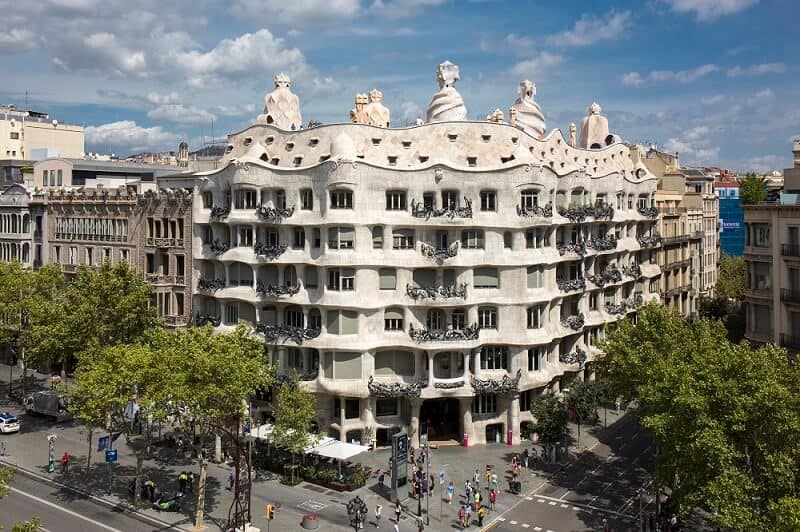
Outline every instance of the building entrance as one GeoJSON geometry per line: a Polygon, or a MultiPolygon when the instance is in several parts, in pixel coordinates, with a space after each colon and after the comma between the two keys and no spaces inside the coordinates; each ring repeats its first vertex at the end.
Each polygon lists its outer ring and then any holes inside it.
{"type": "Polygon", "coordinates": [[[461,436],[460,431],[460,411],[458,399],[452,399],[443,398],[425,400],[422,405],[420,411],[420,429],[423,433],[427,430],[428,437],[429,441],[440,441],[453,439],[460,441],[461,436]]]}

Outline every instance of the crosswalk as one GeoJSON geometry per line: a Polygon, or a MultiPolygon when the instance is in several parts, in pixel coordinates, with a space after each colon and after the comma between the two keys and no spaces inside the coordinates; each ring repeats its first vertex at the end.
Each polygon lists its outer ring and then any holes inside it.
{"type": "MultiPolygon", "coordinates": [[[[524,500],[536,503],[574,511],[589,511],[600,516],[606,516],[628,524],[636,522],[633,516],[624,514],[610,510],[584,505],[576,506],[572,504],[563,503],[559,500],[552,500],[548,496],[525,496],[524,500]]],[[[533,523],[523,522],[515,520],[511,520],[505,517],[498,517],[492,524],[502,523],[508,526],[503,528],[516,527],[532,530],[535,532],[557,532],[556,530],[550,529],[546,529],[533,523]]]]}

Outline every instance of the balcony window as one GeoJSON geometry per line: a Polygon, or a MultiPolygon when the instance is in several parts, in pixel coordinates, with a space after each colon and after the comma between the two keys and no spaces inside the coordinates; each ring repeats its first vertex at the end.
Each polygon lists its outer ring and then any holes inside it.
{"type": "Polygon", "coordinates": [[[225,323],[228,325],[237,325],[239,321],[239,312],[238,303],[233,302],[229,302],[226,306],[225,311],[225,323]]]}
{"type": "Polygon", "coordinates": [[[394,250],[405,249],[414,249],[414,231],[411,229],[393,229],[392,244],[394,250]]]}
{"type": "Polygon", "coordinates": [[[458,208],[459,204],[459,192],[454,190],[445,190],[441,192],[442,200],[442,207],[447,210],[454,210],[458,208]]]}
{"type": "Polygon", "coordinates": [[[237,229],[237,247],[253,247],[253,228],[250,226],[239,226],[237,229]]]}
{"type": "Polygon", "coordinates": [[[430,210],[436,208],[436,195],[432,192],[427,192],[423,194],[423,205],[426,210],[430,210]]]}
{"type": "Polygon", "coordinates": [[[343,268],[339,269],[332,269],[328,270],[328,282],[327,289],[333,291],[350,291],[354,290],[355,270],[351,268],[343,268]]]}
{"type": "Polygon", "coordinates": [[[543,325],[544,305],[537,305],[527,309],[527,329],[540,329],[543,325]]]}
{"type": "Polygon", "coordinates": [[[305,233],[304,228],[300,227],[295,227],[293,231],[293,248],[298,249],[303,249],[305,246],[305,233]]]}
{"type": "Polygon", "coordinates": [[[753,262],[751,265],[753,274],[751,287],[755,290],[769,290],[771,287],[771,267],[769,263],[753,262]]]}
{"type": "Polygon", "coordinates": [[[492,212],[497,210],[496,201],[496,191],[491,191],[485,190],[480,192],[480,207],[481,211],[492,211],[492,212]]]}
{"type": "Polygon", "coordinates": [[[244,189],[235,191],[235,209],[255,209],[257,205],[257,191],[250,189],[244,189]]]}
{"type": "Polygon", "coordinates": [[[756,223],[752,224],[753,236],[752,245],[756,247],[770,247],[770,227],[768,224],[756,223]]]}
{"type": "Polygon", "coordinates": [[[481,329],[497,329],[497,307],[480,307],[478,311],[478,323],[481,329]]]}
{"type": "Polygon", "coordinates": [[[392,308],[384,310],[384,330],[389,331],[404,331],[404,325],[403,310],[400,308],[392,308]]]}
{"type": "Polygon", "coordinates": [[[289,264],[284,271],[284,282],[285,286],[290,287],[295,287],[299,286],[297,272],[295,266],[289,264]]]}
{"type": "Polygon", "coordinates": [[[434,287],[436,286],[436,271],[432,269],[415,269],[412,276],[414,285],[419,288],[434,287]]]}
{"type": "Polygon", "coordinates": [[[529,266],[526,271],[527,283],[527,289],[535,289],[543,287],[544,267],[542,266],[529,266]]]}
{"type": "Polygon", "coordinates": [[[301,328],[304,327],[304,318],[303,313],[301,308],[296,306],[287,307],[287,308],[284,312],[284,324],[290,326],[301,328]]]}
{"type": "Polygon", "coordinates": [[[401,191],[396,190],[392,191],[386,191],[386,210],[395,211],[402,211],[406,210],[406,191],[401,191]]]}
{"type": "Polygon", "coordinates": [[[309,311],[308,320],[308,328],[315,330],[321,330],[322,326],[322,321],[321,312],[317,308],[313,308],[309,311]]]}
{"type": "Polygon", "coordinates": [[[358,314],[356,311],[342,310],[328,310],[327,315],[327,330],[328,334],[339,335],[351,335],[358,334],[358,314]]]}
{"type": "Polygon", "coordinates": [[[473,398],[472,407],[472,412],[476,414],[497,414],[497,395],[478,395],[473,398]]]}
{"type": "Polygon", "coordinates": [[[497,268],[476,268],[474,271],[473,280],[473,284],[476,289],[486,289],[499,288],[499,273],[497,268]]]}
{"type": "Polygon", "coordinates": [[[772,334],[771,311],[770,306],[751,304],[754,321],[754,325],[753,329],[755,333],[764,336],[768,336],[772,334]]]}
{"type": "Polygon", "coordinates": [[[332,209],[353,209],[353,192],[349,190],[334,190],[330,192],[331,206],[332,209]]]}
{"type": "Polygon", "coordinates": [[[454,309],[451,314],[451,325],[452,329],[457,330],[462,330],[466,328],[466,312],[462,309],[454,309]]]}
{"type": "Polygon", "coordinates": [[[313,228],[312,234],[313,236],[312,244],[314,249],[319,249],[321,246],[321,230],[318,228],[313,228]]]}
{"type": "Polygon", "coordinates": [[[308,188],[300,189],[300,206],[301,210],[313,210],[313,193],[312,189],[308,188]]]}
{"type": "Polygon", "coordinates": [[[538,228],[534,229],[530,229],[526,230],[526,248],[531,249],[537,249],[542,248],[547,245],[546,229],[542,228],[538,228]]]}
{"type": "Polygon", "coordinates": [[[354,227],[346,226],[344,227],[332,227],[328,229],[329,237],[328,245],[330,249],[353,249],[354,245],[354,227]]]}
{"type": "Polygon", "coordinates": [[[505,346],[485,346],[481,348],[480,359],[481,369],[488,370],[508,370],[508,352],[505,346]]]}
{"type": "Polygon", "coordinates": [[[426,316],[426,326],[428,330],[444,330],[444,313],[440,310],[428,310],[426,316]]]}
{"type": "Polygon", "coordinates": [[[413,376],[415,372],[414,354],[407,351],[378,351],[375,356],[375,374],[379,376],[413,376]]]}
{"type": "Polygon", "coordinates": [[[373,249],[383,249],[383,234],[384,230],[383,226],[374,226],[372,229],[372,235],[373,249]]]}
{"type": "Polygon", "coordinates": [[[304,278],[303,283],[306,289],[317,289],[319,281],[318,280],[318,269],[315,267],[306,265],[304,268],[304,278]]]}
{"type": "Polygon", "coordinates": [[[512,232],[506,230],[503,234],[503,238],[504,248],[507,249],[512,249],[513,245],[513,236],[512,232]]]}
{"type": "Polygon", "coordinates": [[[396,269],[392,268],[381,268],[379,271],[379,286],[380,290],[396,290],[396,269]]]}
{"type": "Polygon", "coordinates": [[[485,242],[484,231],[479,229],[462,230],[461,236],[462,246],[467,249],[484,249],[485,242]]]}
{"type": "Polygon", "coordinates": [[[540,371],[543,369],[545,358],[545,351],[543,347],[536,347],[528,350],[528,371],[540,371]]]}
{"type": "Polygon", "coordinates": [[[534,208],[539,206],[539,191],[532,189],[526,189],[521,192],[520,199],[520,208],[524,210],[530,210],[534,208]]]}

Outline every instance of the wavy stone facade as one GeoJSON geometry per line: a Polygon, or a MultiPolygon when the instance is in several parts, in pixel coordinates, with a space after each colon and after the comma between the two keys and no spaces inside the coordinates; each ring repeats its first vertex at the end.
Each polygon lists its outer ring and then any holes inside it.
{"type": "Polygon", "coordinates": [[[243,319],[264,335],[269,354],[284,374],[295,369],[318,400],[318,425],[341,440],[387,440],[392,430],[407,429],[416,448],[423,422],[432,439],[468,436],[470,444],[519,439],[533,398],[547,388],[557,391],[572,377],[591,378],[603,327],[632,313],[643,301],[659,299],[658,241],[654,218],[641,214],[641,206],[652,207],[657,178],[631,160],[628,147],[618,143],[594,151],[572,148],[557,129],[541,140],[505,123],[438,122],[405,129],[386,129],[360,124],[336,124],[289,132],[262,123],[230,136],[223,169],[199,175],[194,210],[195,319],[226,330],[243,319]]]}

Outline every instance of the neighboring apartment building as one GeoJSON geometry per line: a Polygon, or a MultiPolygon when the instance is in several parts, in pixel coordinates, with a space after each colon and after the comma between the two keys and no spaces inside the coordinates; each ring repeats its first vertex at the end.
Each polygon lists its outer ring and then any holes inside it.
{"type": "Polygon", "coordinates": [[[557,130],[543,135],[543,118],[527,81],[510,114],[513,126],[493,116],[491,122],[468,122],[464,104],[447,77],[454,64],[440,64],[440,93],[433,97],[426,124],[406,129],[387,129],[389,111],[380,104],[379,91],[370,92],[372,111],[355,106],[352,122],[295,130],[301,121],[298,98],[289,91],[289,79],[279,76],[258,124],[232,135],[220,170],[198,174],[194,212],[195,320],[227,331],[243,320],[264,336],[270,357],[284,374],[297,370],[305,388],[317,394],[317,423],[342,440],[386,442],[397,430],[408,430],[415,448],[424,429],[431,439],[468,439],[470,444],[498,441],[519,442],[523,426],[531,423],[530,402],[544,390],[558,391],[572,378],[591,378],[605,326],[632,314],[642,302],[659,299],[660,278],[654,197],[657,179],[642,165],[632,162],[628,147],[616,141],[595,103],[581,125],[581,140],[567,139],[557,130]],[[575,144],[602,146],[596,149],[575,148],[575,144]]]}
{"type": "Polygon", "coordinates": [[[33,163],[33,187],[45,189],[64,187],[92,187],[101,186],[114,187],[120,185],[124,186],[139,183],[154,183],[158,177],[174,174],[179,169],[174,165],[162,165],[140,164],[79,158],[74,159],[66,158],[50,158],[33,163]]]}
{"type": "Polygon", "coordinates": [[[5,189],[0,195],[0,261],[5,262],[18,261],[29,268],[34,266],[35,255],[34,250],[38,252],[41,259],[41,246],[34,248],[34,235],[37,229],[38,221],[38,236],[41,237],[41,217],[33,221],[30,205],[31,195],[27,188],[19,184],[14,184],[5,189]]]}
{"type": "Polygon", "coordinates": [[[719,198],[719,212],[720,246],[721,252],[733,256],[742,256],[744,245],[744,215],[739,196],[739,183],[735,179],[727,178],[715,181],[714,186],[719,198]]]}
{"type": "Polygon", "coordinates": [[[84,128],[81,126],[61,123],[56,120],[51,120],[48,114],[3,104],[0,108],[0,159],[6,159],[37,160],[42,158],[55,156],[66,157],[82,157],[84,153],[84,128]]]}
{"type": "Polygon", "coordinates": [[[800,141],[794,141],[794,168],[787,169],[784,174],[786,192],[781,194],[778,201],[744,206],[745,232],[745,258],[748,270],[746,299],[746,325],[745,337],[755,342],[771,342],[788,348],[794,352],[800,351],[800,141]]]}

